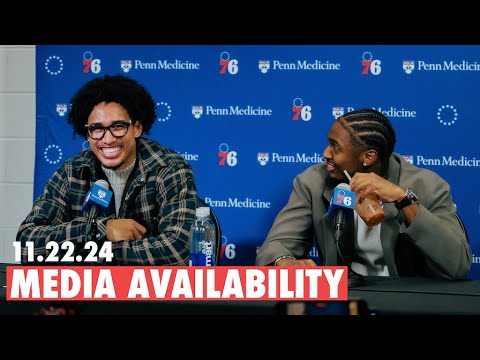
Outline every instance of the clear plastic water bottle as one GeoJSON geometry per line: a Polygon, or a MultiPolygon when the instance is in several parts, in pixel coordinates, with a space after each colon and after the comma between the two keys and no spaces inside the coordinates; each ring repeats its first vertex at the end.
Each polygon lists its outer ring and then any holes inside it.
{"type": "Polygon", "coordinates": [[[210,218],[210,207],[200,207],[196,209],[196,220],[192,225],[190,231],[191,232],[189,245],[190,247],[190,253],[189,266],[215,266],[215,258],[216,230],[214,225],[210,218]]]}

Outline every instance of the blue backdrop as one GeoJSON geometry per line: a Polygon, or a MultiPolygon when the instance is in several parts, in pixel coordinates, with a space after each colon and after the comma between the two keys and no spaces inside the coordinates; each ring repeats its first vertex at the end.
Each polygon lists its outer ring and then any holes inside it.
{"type": "Polygon", "coordinates": [[[37,107],[34,197],[40,195],[49,177],[65,160],[89,146],[85,139],[73,136],[73,130],[66,120],[70,106],[68,102],[76,90],[87,81],[97,76],[122,73],[138,80],[148,88],[158,104],[158,121],[147,136],[179,152],[190,162],[194,170],[199,194],[212,206],[221,223],[224,244],[221,265],[253,265],[257,249],[263,242],[276,216],[289,197],[294,176],[313,164],[322,161],[322,153],[327,144],[327,133],[336,116],[357,108],[372,107],[385,113],[391,121],[397,133],[396,151],[414,164],[435,171],[451,184],[454,202],[467,227],[474,255],[471,278],[480,278],[480,235],[479,229],[480,199],[478,188],[480,160],[478,138],[480,123],[477,118],[480,89],[480,46],[326,45],[143,45],[139,46],[115,45],[41,45],[36,47],[36,81],[37,107]]]}

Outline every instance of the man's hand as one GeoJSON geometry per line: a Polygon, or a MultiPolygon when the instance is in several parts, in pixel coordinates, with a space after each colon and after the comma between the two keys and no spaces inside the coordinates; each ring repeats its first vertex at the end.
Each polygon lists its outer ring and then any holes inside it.
{"type": "Polygon", "coordinates": [[[130,219],[111,219],[107,221],[106,228],[106,235],[107,239],[113,242],[116,242],[124,240],[131,240],[140,239],[144,237],[146,233],[147,229],[143,226],[134,220],[130,219]]]}
{"type": "Polygon", "coordinates": [[[293,259],[285,258],[280,260],[279,260],[276,265],[279,266],[301,266],[299,267],[308,266],[317,266],[317,264],[311,259],[293,259]]]}
{"type": "Polygon", "coordinates": [[[387,203],[403,199],[406,190],[397,185],[392,183],[378,175],[372,172],[368,173],[363,173],[357,172],[350,181],[350,187],[352,191],[363,194],[361,196],[368,196],[371,194],[375,194],[385,203],[387,203]]]}

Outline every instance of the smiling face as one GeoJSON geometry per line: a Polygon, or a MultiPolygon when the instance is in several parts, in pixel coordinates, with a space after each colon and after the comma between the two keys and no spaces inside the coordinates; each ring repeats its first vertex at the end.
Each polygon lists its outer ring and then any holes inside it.
{"type": "Polygon", "coordinates": [[[95,106],[89,116],[87,124],[90,126],[94,124],[102,126],[108,126],[117,121],[127,122],[132,120],[132,124],[128,129],[127,133],[124,137],[118,138],[114,137],[111,132],[107,130],[103,138],[99,140],[95,140],[88,137],[91,149],[99,160],[105,167],[117,170],[121,170],[129,166],[136,159],[136,138],[140,136],[142,132],[142,125],[136,119],[131,119],[124,107],[117,103],[108,103],[102,102],[95,106]]]}
{"type": "Polygon", "coordinates": [[[349,182],[344,172],[345,168],[352,177],[357,171],[361,171],[362,159],[364,152],[359,146],[355,146],[348,131],[341,125],[339,121],[335,121],[330,129],[328,136],[329,145],[324,150],[323,155],[327,163],[327,169],[330,173],[330,177],[338,181],[344,181],[349,182]]]}

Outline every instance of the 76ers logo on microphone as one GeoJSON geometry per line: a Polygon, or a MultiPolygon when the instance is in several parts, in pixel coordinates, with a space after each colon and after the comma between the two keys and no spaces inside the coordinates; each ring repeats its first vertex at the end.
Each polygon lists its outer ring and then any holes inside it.
{"type": "Polygon", "coordinates": [[[349,208],[353,209],[354,208],[355,198],[355,193],[348,188],[350,187],[346,184],[339,184],[334,190],[334,192],[332,198],[333,203],[337,206],[349,208]]]}
{"type": "Polygon", "coordinates": [[[348,196],[347,191],[346,191],[342,189],[338,189],[338,190],[336,193],[336,203],[340,205],[342,204],[348,207],[349,207],[352,205],[353,201],[352,202],[352,197],[348,196]]]}

